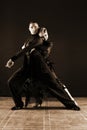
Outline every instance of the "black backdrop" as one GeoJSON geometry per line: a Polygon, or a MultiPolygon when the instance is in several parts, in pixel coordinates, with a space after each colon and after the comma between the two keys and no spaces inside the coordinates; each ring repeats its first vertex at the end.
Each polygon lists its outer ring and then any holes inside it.
{"type": "Polygon", "coordinates": [[[38,22],[40,26],[44,26],[48,29],[49,35],[50,40],[54,43],[54,45],[52,53],[52,57],[55,64],[56,73],[62,81],[68,88],[74,97],[75,96],[87,96],[87,81],[86,83],[87,77],[87,57],[86,59],[87,53],[87,14],[86,3],[84,1],[75,1],[71,0],[65,1],[66,0],[57,1],[59,0],[54,1],[48,0],[40,1],[42,0],[30,1],[31,0],[25,1],[18,1],[14,0],[16,1],[4,1],[0,3],[1,7],[0,8],[1,12],[0,21],[0,96],[10,96],[11,94],[8,86],[7,85],[7,80],[16,69],[19,68],[22,63],[22,58],[19,59],[15,64],[15,66],[10,69],[5,68],[5,65],[8,59],[18,51],[21,47],[28,36],[29,35],[28,26],[28,25],[30,21],[34,21],[38,22]]]}

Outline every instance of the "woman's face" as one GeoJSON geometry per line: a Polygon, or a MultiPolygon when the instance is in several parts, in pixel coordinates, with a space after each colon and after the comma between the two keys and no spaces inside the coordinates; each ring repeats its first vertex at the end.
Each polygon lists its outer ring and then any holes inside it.
{"type": "Polygon", "coordinates": [[[32,35],[36,34],[38,31],[39,27],[37,23],[30,23],[29,26],[29,30],[32,35]]]}
{"type": "Polygon", "coordinates": [[[44,38],[44,40],[48,40],[48,33],[46,28],[41,28],[39,34],[39,36],[44,38]]]}

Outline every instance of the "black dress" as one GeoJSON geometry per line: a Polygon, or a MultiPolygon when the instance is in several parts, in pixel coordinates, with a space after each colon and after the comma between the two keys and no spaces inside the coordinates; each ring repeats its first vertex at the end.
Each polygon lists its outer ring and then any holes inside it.
{"type": "MultiPolygon", "coordinates": [[[[39,94],[39,91],[44,90],[48,92],[53,96],[55,97],[60,101],[68,108],[75,108],[79,109],[79,108],[76,102],[72,97],[68,91],[65,90],[67,90],[66,86],[62,84],[58,78],[54,75],[55,73],[53,69],[53,67],[48,64],[47,63],[47,62],[50,63],[49,56],[47,49],[49,48],[51,44],[49,42],[45,41],[43,45],[37,46],[34,51],[30,54],[30,67],[29,65],[30,71],[30,77],[32,77],[32,81],[34,81],[31,83],[35,83],[38,84],[38,82],[41,83],[39,87],[39,89],[36,86],[37,90],[35,90],[35,94],[36,94],[38,98],[39,94]]],[[[31,88],[35,89],[34,87],[31,88]]],[[[35,84],[34,85],[35,87],[35,84]]]]}

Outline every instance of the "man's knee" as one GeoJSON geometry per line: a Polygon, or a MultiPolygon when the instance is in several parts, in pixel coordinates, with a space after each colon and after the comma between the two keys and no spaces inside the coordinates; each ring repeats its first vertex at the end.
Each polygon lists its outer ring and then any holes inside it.
{"type": "Polygon", "coordinates": [[[12,87],[14,83],[13,78],[10,78],[7,82],[8,86],[11,88],[12,87]]]}

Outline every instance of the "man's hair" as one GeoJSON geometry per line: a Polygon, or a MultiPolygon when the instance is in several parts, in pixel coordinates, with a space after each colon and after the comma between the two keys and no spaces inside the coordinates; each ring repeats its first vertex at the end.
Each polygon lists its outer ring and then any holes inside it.
{"type": "Polygon", "coordinates": [[[39,28],[39,26],[37,22],[31,22],[30,21],[29,26],[32,24],[38,27],[36,28],[39,28]]]}
{"type": "Polygon", "coordinates": [[[38,34],[37,33],[39,29],[39,26],[37,22],[30,22],[29,25],[29,30],[32,35],[38,34]]]}

